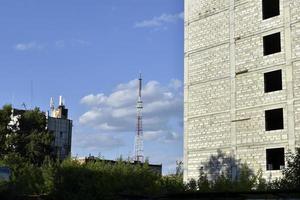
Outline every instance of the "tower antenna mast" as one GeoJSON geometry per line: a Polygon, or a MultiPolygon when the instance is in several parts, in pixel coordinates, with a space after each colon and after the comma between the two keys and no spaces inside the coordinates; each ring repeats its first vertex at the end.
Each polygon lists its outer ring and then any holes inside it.
{"type": "Polygon", "coordinates": [[[138,98],[136,107],[137,111],[136,122],[136,130],[135,141],[134,150],[135,152],[134,161],[140,162],[144,162],[143,147],[143,136],[142,117],[142,111],[143,107],[142,94],[142,76],[140,72],[139,77],[138,98]]]}

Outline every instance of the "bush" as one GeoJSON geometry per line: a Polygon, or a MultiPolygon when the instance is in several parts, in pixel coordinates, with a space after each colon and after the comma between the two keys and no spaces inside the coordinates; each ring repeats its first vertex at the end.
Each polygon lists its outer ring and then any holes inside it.
{"type": "Polygon", "coordinates": [[[300,191],[300,148],[297,148],[294,154],[290,152],[287,154],[287,166],[283,171],[283,177],[281,180],[277,180],[276,183],[276,185],[274,186],[276,189],[287,190],[296,190],[300,191]]]}
{"type": "Polygon", "coordinates": [[[4,193],[8,192],[12,193],[17,196],[36,195],[47,194],[51,193],[54,187],[53,180],[56,168],[56,164],[50,161],[46,161],[40,166],[30,163],[17,154],[8,154],[3,162],[2,160],[2,164],[10,168],[12,172],[11,181],[5,185],[0,185],[1,189],[4,193]]]}
{"type": "Polygon", "coordinates": [[[134,165],[121,161],[114,164],[107,163],[103,161],[91,162],[82,165],[75,161],[67,160],[66,159],[58,169],[55,180],[55,192],[54,194],[55,198],[63,200],[66,199],[87,199],[91,200],[96,199],[114,199],[122,195],[151,195],[159,193],[160,180],[160,176],[152,172],[148,166],[149,165],[134,165]]]}
{"type": "Polygon", "coordinates": [[[158,186],[161,194],[178,193],[186,191],[186,186],[183,182],[183,177],[181,176],[174,175],[170,175],[168,176],[164,176],[159,180],[159,184],[158,186]]]}

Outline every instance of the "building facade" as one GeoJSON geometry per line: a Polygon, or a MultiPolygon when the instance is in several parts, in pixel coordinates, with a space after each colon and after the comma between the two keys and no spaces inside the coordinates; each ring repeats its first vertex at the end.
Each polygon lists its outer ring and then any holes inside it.
{"type": "Polygon", "coordinates": [[[198,178],[200,168],[206,165],[211,157],[221,152],[228,157],[233,158],[241,163],[246,163],[255,172],[261,169],[266,179],[280,176],[280,171],[285,165],[285,153],[300,146],[300,0],[185,0],[185,31],[184,104],[184,179],[198,178]]]}
{"type": "Polygon", "coordinates": [[[61,160],[65,159],[66,158],[71,155],[71,151],[72,129],[72,120],[68,119],[68,110],[65,106],[62,97],[60,97],[59,101],[59,105],[56,109],[54,106],[54,103],[52,98],[51,97],[50,108],[51,109],[50,114],[47,115],[47,127],[50,132],[53,133],[54,137],[53,146],[54,154],[61,160]]]}

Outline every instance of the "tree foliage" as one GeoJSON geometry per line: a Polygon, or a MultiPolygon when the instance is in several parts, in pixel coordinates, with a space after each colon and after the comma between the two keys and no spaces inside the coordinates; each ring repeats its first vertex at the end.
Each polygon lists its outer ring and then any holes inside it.
{"type": "Polygon", "coordinates": [[[6,154],[12,150],[10,147],[11,143],[13,142],[11,138],[9,136],[13,135],[12,134],[12,133],[7,127],[10,121],[11,109],[12,109],[10,105],[7,105],[0,109],[0,158],[2,158],[3,159],[6,154]]]}
{"type": "Polygon", "coordinates": [[[300,148],[297,148],[295,152],[296,153],[289,152],[287,155],[287,166],[284,170],[283,168],[283,178],[277,182],[277,188],[284,190],[300,190],[300,148]]]}
{"type": "Polygon", "coordinates": [[[53,135],[46,130],[46,115],[37,108],[33,110],[29,110],[25,112],[17,118],[17,125],[13,123],[11,118],[12,108],[10,105],[5,105],[0,112],[0,159],[8,159],[8,156],[13,156],[11,155],[19,156],[26,160],[30,163],[40,165],[44,162],[45,158],[51,156],[52,151],[51,146],[53,139],[53,135]]]}
{"type": "Polygon", "coordinates": [[[205,163],[203,163],[203,167],[199,167],[199,176],[198,180],[191,179],[187,184],[190,191],[209,192],[248,192],[254,190],[262,190],[266,188],[266,183],[262,176],[261,170],[256,174],[248,167],[246,163],[242,163],[238,160],[231,156],[226,154],[219,150],[216,155],[212,155],[209,160],[205,163]]]}
{"type": "Polygon", "coordinates": [[[51,154],[51,144],[53,140],[53,136],[46,129],[46,122],[45,115],[38,108],[24,113],[17,119],[19,123],[12,123],[11,114],[12,106],[6,105],[0,111],[0,166],[7,166],[13,171],[10,183],[0,181],[0,198],[2,199],[1,194],[20,195],[46,195],[53,199],[69,200],[84,199],[118,199],[124,196],[152,196],[184,192],[247,192],[255,190],[263,191],[270,189],[280,189],[287,190],[300,188],[300,151],[298,148],[295,154],[289,153],[287,161],[287,166],[283,171],[283,178],[274,182],[269,184],[263,179],[261,170],[255,174],[247,165],[220,151],[209,159],[200,169],[198,179],[191,179],[186,185],[183,181],[183,171],[182,162],[177,162],[176,173],[172,175],[162,176],[153,172],[146,163],[142,165],[138,164],[133,165],[127,161],[123,161],[121,157],[116,163],[110,163],[100,159],[94,162],[89,162],[81,164],[75,160],[67,159],[61,163],[53,158],[51,154]]]}
{"type": "Polygon", "coordinates": [[[165,179],[161,179],[160,175],[152,171],[147,164],[141,165],[134,165],[123,161],[119,161],[114,164],[108,163],[104,161],[89,162],[86,164],[80,164],[76,161],[69,160],[65,160],[59,168],[55,180],[55,197],[62,200],[67,199],[115,199],[123,195],[150,195],[159,194],[161,187],[170,188],[165,179]]]}

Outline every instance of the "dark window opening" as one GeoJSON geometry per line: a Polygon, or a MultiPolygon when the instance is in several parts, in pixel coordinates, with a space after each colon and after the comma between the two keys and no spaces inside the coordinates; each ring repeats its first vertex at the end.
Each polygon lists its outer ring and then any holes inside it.
{"type": "Polygon", "coordinates": [[[268,131],[282,129],[284,128],[283,117],[283,110],[281,107],[280,109],[266,110],[265,113],[265,125],[266,131],[268,131]]]}
{"type": "Polygon", "coordinates": [[[266,19],[280,15],[280,0],[262,0],[263,19],[266,19]]]}
{"type": "Polygon", "coordinates": [[[282,90],[282,71],[280,70],[275,71],[269,72],[264,74],[264,85],[265,93],[280,90],[282,90]]]}
{"type": "Polygon", "coordinates": [[[281,52],[281,46],[280,33],[281,32],[277,33],[266,36],[263,37],[263,43],[264,53],[265,57],[267,55],[273,54],[279,52],[281,52]]]}
{"type": "Polygon", "coordinates": [[[283,169],[285,165],[284,156],[284,148],[276,148],[274,149],[267,149],[266,152],[267,170],[279,170],[283,169]]]}

